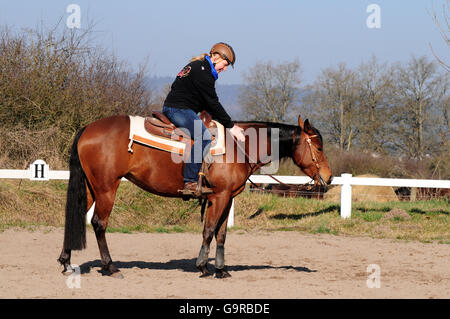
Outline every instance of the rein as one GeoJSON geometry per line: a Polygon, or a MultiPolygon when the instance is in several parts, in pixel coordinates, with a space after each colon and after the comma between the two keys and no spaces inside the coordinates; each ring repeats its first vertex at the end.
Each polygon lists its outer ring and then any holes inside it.
{"type": "MultiPolygon", "coordinates": [[[[314,177],[319,176],[319,177],[322,182],[322,178],[320,176],[319,171],[320,167],[314,152],[312,148],[311,138],[319,136],[317,135],[312,135],[307,138],[306,141],[309,147],[310,152],[312,160],[314,163],[317,170],[316,174],[312,177],[310,181],[299,186],[299,187],[303,187],[310,184],[311,181],[315,181],[314,177]]],[[[257,162],[252,161],[257,164],[253,165],[255,166],[250,165],[252,164],[250,157],[246,151],[238,144],[240,143],[236,143],[241,152],[243,152],[250,166],[251,171],[253,171],[256,166],[258,165],[257,162]]],[[[282,182],[270,174],[265,174],[280,184],[288,188],[289,190],[290,186],[287,184],[282,182]]],[[[296,143],[298,130],[295,130],[293,134],[293,144],[295,147],[296,143]]],[[[266,191],[262,188],[256,184],[249,178],[248,179],[253,186],[260,190],[266,191]]],[[[326,183],[321,182],[324,184],[326,183]]]]}
{"type": "MultiPolygon", "coordinates": [[[[316,137],[319,135],[311,135],[306,140],[307,144],[308,144],[311,155],[313,161],[317,170],[316,174],[310,179],[312,180],[308,182],[298,186],[298,188],[307,186],[312,181],[315,182],[314,178],[318,175],[323,185],[327,185],[325,184],[320,176],[319,171],[320,167],[318,163],[314,152],[312,148],[312,144],[311,139],[312,137],[316,137]]],[[[237,147],[244,155],[249,165],[252,173],[258,163],[252,160],[246,150],[241,147],[239,143],[234,136],[232,136],[236,143],[237,147]],[[253,166],[252,163],[256,163],[253,166]]],[[[198,205],[201,205],[201,220],[203,223],[203,219],[206,207],[207,199],[200,199],[198,205]]],[[[271,174],[265,174],[280,184],[284,186],[288,189],[291,187],[287,184],[282,182],[271,174]]],[[[255,188],[264,192],[266,190],[256,184],[248,177],[248,180],[255,188]]],[[[294,131],[292,140],[294,147],[296,145],[298,129],[294,131]]]]}

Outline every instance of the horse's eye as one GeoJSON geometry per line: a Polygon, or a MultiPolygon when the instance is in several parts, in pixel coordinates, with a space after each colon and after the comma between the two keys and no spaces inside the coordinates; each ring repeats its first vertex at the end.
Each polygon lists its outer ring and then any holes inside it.
{"type": "Polygon", "coordinates": [[[321,152],[324,150],[322,148],[318,148],[318,151],[321,152]]]}

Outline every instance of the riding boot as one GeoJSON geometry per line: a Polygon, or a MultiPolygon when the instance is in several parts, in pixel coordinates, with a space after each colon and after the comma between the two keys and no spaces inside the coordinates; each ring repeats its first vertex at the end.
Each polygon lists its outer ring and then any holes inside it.
{"type": "Polygon", "coordinates": [[[187,182],[184,184],[184,188],[179,192],[182,192],[184,196],[185,195],[194,196],[192,197],[199,198],[210,194],[214,192],[213,191],[212,189],[206,186],[202,186],[197,182],[187,182]]]}
{"type": "MultiPolygon", "coordinates": [[[[184,196],[185,195],[189,195],[197,198],[201,198],[214,192],[210,187],[208,187],[206,183],[210,184],[206,177],[206,172],[207,168],[205,162],[203,162],[202,165],[200,172],[198,174],[198,182],[187,182],[184,184],[184,188],[179,192],[182,192],[184,196]]],[[[214,185],[210,185],[213,186],[214,188],[214,185]]]]}

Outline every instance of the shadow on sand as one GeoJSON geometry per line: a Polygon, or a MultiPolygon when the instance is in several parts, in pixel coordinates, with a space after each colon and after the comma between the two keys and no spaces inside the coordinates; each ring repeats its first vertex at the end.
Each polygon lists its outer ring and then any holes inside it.
{"type": "MultiPolygon", "coordinates": [[[[114,265],[120,269],[129,269],[134,268],[154,270],[180,270],[186,272],[199,272],[195,265],[196,259],[192,258],[193,259],[185,259],[171,260],[167,262],[155,262],[133,261],[115,261],[114,265]]],[[[227,271],[239,271],[254,270],[277,269],[293,270],[301,272],[317,272],[317,270],[312,270],[306,267],[294,266],[282,266],[260,265],[230,265],[225,267],[227,271]]],[[[97,259],[97,260],[86,262],[80,266],[81,274],[86,274],[91,272],[92,268],[101,268],[101,261],[97,259]]],[[[97,270],[101,273],[104,273],[100,270],[97,270]]],[[[210,258],[209,261],[214,260],[210,258]]]]}
{"type": "Polygon", "coordinates": [[[339,212],[340,210],[340,206],[338,205],[333,205],[329,207],[315,212],[302,214],[289,214],[291,215],[283,214],[279,214],[269,217],[271,218],[284,220],[282,219],[300,220],[307,217],[313,217],[332,212],[339,212]]]}

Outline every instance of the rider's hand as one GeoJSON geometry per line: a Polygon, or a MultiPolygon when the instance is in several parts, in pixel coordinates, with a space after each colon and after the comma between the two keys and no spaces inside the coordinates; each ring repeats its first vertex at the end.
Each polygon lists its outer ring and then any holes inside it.
{"type": "Polygon", "coordinates": [[[245,142],[244,130],[236,125],[234,125],[230,130],[230,131],[235,138],[239,141],[241,142],[245,142]]]}

